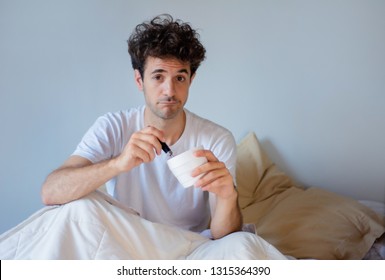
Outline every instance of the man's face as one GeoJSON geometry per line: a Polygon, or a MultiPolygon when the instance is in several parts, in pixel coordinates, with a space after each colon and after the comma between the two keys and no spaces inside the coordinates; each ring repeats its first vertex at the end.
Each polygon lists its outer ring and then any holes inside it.
{"type": "Polygon", "coordinates": [[[139,89],[144,92],[145,101],[152,114],[163,119],[170,119],[175,117],[182,112],[188,97],[189,88],[192,81],[190,65],[188,62],[183,62],[173,58],[162,59],[153,57],[148,57],[145,66],[143,80],[138,70],[135,70],[135,79],[139,89]]]}

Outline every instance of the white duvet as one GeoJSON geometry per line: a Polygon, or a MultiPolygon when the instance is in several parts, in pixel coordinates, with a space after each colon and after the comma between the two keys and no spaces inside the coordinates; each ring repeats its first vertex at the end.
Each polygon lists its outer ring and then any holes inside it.
{"type": "Polygon", "coordinates": [[[244,232],[234,233],[218,240],[212,240],[199,234],[174,227],[151,222],[142,218],[134,211],[125,207],[118,202],[102,192],[97,191],[82,199],[60,206],[49,206],[45,207],[14,228],[6,232],[0,236],[0,259],[123,259],[287,259],[276,248],[255,234],[244,232]]]}

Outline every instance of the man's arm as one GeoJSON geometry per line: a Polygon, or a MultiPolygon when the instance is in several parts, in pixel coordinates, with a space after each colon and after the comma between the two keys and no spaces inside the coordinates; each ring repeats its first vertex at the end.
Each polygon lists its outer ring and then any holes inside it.
{"type": "Polygon", "coordinates": [[[242,228],[242,215],[238,203],[238,192],[234,189],[235,194],[227,198],[222,198],[217,196],[216,201],[215,207],[213,215],[210,226],[212,236],[216,239],[224,236],[233,232],[240,231],[242,228]]]}
{"type": "Polygon", "coordinates": [[[63,204],[80,198],[92,192],[119,173],[112,160],[108,160],[93,164],[88,159],[78,156],[71,156],[63,165],[48,175],[42,187],[41,196],[44,204],[48,205],[57,204],[63,204]]]}
{"type": "Polygon", "coordinates": [[[208,191],[212,193],[216,196],[216,200],[215,207],[210,226],[212,236],[216,239],[224,236],[230,233],[241,230],[242,226],[242,217],[238,202],[238,194],[233,183],[233,178],[223,162],[219,162],[218,160],[211,151],[204,150],[195,152],[195,156],[205,156],[209,162],[199,167],[194,170],[192,176],[196,176],[200,174],[205,173],[196,183],[195,186],[200,188],[204,191],[208,191]]]}
{"type": "Polygon", "coordinates": [[[142,163],[152,161],[155,157],[161,153],[161,145],[158,139],[163,140],[163,133],[159,130],[153,127],[148,127],[133,134],[120,155],[114,158],[97,163],[93,163],[87,159],[79,156],[72,156],[59,168],[48,175],[42,187],[41,194],[43,202],[48,205],[55,204],[63,204],[80,198],[90,193],[112,178],[123,172],[126,172],[142,163]]]}

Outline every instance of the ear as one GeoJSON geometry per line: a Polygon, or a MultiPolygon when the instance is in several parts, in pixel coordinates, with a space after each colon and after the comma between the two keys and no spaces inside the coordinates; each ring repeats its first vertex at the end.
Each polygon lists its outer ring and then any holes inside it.
{"type": "Polygon", "coordinates": [[[140,70],[135,69],[134,71],[135,75],[135,82],[137,86],[140,91],[143,91],[143,80],[139,71],[140,70]]]}

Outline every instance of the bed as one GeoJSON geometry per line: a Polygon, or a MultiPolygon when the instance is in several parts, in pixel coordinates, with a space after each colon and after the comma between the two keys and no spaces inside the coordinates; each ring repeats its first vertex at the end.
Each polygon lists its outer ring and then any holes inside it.
{"type": "Polygon", "coordinates": [[[291,178],[278,169],[263,150],[255,134],[250,132],[237,146],[237,184],[239,195],[239,202],[244,219],[244,232],[235,233],[218,240],[212,240],[203,234],[194,233],[173,227],[150,222],[140,217],[138,213],[115,200],[101,189],[79,200],[60,206],[48,206],[41,209],[17,226],[0,235],[0,259],[385,259],[385,204],[372,201],[357,201],[316,187],[306,188],[294,184],[291,178]],[[240,235],[249,246],[243,250],[236,250],[240,235]]]}

